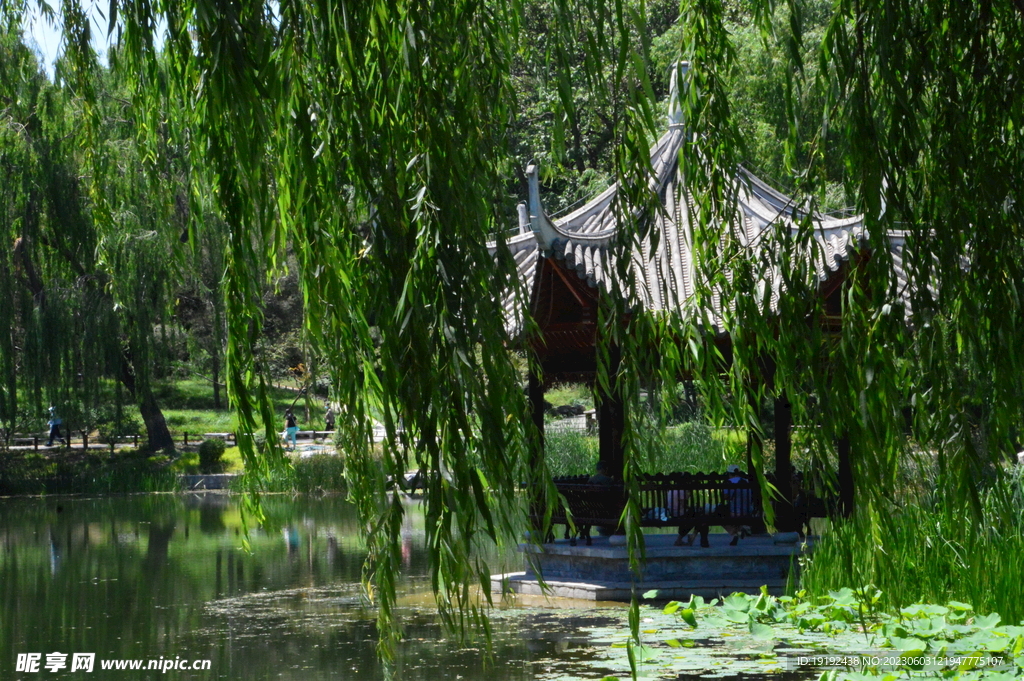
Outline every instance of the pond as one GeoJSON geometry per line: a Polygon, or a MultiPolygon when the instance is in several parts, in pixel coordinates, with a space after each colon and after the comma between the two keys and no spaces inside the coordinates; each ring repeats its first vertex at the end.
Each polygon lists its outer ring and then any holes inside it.
{"type": "MultiPolygon", "coordinates": [[[[360,579],[364,552],[354,508],[339,498],[267,497],[265,526],[248,530],[251,552],[241,548],[245,532],[239,497],[217,494],[190,495],[161,494],[106,498],[49,497],[0,499],[0,679],[81,677],[72,671],[75,653],[94,653],[95,678],[256,679],[384,679],[376,654],[375,612],[362,593],[360,579]],[[139,671],[106,671],[100,665],[131,665],[134,660],[143,666],[139,671]],[[28,666],[34,653],[37,672],[28,666]],[[196,662],[206,669],[185,669],[196,662]]],[[[397,650],[396,677],[403,681],[436,680],[554,681],[565,678],[628,677],[626,606],[533,600],[493,611],[493,660],[486,660],[483,642],[463,647],[443,637],[429,593],[422,513],[413,510],[402,533],[404,573],[399,589],[405,639],[397,650]]],[[[763,624],[756,600],[739,598],[720,607],[696,609],[702,625],[695,630],[679,618],[690,610],[664,613],[660,607],[641,610],[644,646],[636,650],[642,676],[666,678],[772,679],[782,681],[817,678],[821,669],[792,667],[792,656],[830,649],[853,651],[866,645],[851,635],[797,630],[784,635],[763,624]]]]}
{"type": "MultiPolygon", "coordinates": [[[[0,499],[0,679],[14,678],[18,654],[41,653],[40,670],[51,652],[67,653],[65,673],[70,673],[73,653],[95,653],[96,672],[102,660],[165,660],[210,661],[210,670],[168,670],[176,678],[289,679],[380,679],[384,673],[376,658],[375,612],[362,593],[360,579],[364,552],[353,507],[338,498],[266,498],[267,526],[249,529],[250,553],[241,548],[245,530],[238,497],[216,494],[197,495],[146,495],[89,499],[66,497],[0,499]]],[[[592,611],[522,609],[516,616],[496,619],[493,663],[487,663],[481,646],[464,649],[444,639],[431,605],[421,514],[411,512],[403,537],[404,573],[400,589],[406,641],[398,648],[397,670],[402,679],[535,679],[534,662],[552,670],[558,661],[574,662],[570,634],[583,625],[610,625],[622,619],[597,617],[592,611]]],[[[158,678],[162,672],[135,671],[131,678],[158,678]]]]}

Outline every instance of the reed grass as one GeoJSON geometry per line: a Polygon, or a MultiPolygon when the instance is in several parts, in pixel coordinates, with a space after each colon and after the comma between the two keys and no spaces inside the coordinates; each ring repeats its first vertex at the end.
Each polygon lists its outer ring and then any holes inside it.
{"type": "Polygon", "coordinates": [[[883,592],[883,605],[891,610],[922,602],[942,604],[952,600],[970,603],[976,612],[998,612],[1006,624],[1024,621],[1024,494],[1020,469],[999,475],[980,495],[980,515],[976,515],[949,490],[947,482],[937,478],[931,492],[916,492],[895,503],[864,505],[850,520],[837,524],[823,538],[804,567],[800,585],[816,596],[841,588],[873,584],[883,592]]]}
{"type": "Polygon", "coordinates": [[[261,490],[269,492],[322,493],[346,492],[344,473],[345,460],[341,455],[317,454],[309,457],[298,458],[292,461],[292,465],[273,472],[261,485],[261,490]]]}
{"type": "MultiPolygon", "coordinates": [[[[667,428],[662,437],[644,458],[642,465],[643,471],[650,474],[677,472],[707,472],[724,471],[730,463],[745,467],[745,444],[727,432],[716,432],[708,425],[700,421],[693,421],[667,428]]],[[[545,458],[553,476],[580,475],[594,472],[599,455],[599,442],[597,437],[573,431],[555,431],[545,434],[545,458]]]]}
{"type": "Polygon", "coordinates": [[[590,473],[594,473],[599,454],[598,438],[578,432],[570,431],[559,432],[555,431],[546,434],[544,442],[545,448],[545,458],[552,476],[580,475],[590,473]]]}

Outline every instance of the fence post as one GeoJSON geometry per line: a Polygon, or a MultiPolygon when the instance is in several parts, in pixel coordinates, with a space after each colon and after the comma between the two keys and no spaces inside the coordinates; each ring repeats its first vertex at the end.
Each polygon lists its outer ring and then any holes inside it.
{"type": "Polygon", "coordinates": [[[134,446],[137,450],[138,446],[138,435],[136,432],[134,435],[134,446]]]}
{"type": "Polygon", "coordinates": [[[188,447],[188,433],[184,432],[183,438],[183,442],[184,446],[188,447]]]}

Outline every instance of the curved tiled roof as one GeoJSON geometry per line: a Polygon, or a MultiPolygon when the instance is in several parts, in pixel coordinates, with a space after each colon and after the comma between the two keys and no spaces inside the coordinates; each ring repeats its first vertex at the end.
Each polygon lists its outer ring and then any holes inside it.
{"type": "MultiPolygon", "coordinates": [[[[659,196],[661,207],[654,219],[658,235],[656,247],[649,234],[631,249],[631,264],[641,305],[648,310],[684,310],[696,291],[693,240],[696,207],[679,174],[679,155],[686,134],[677,116],[670,116],[669,129],[652,148],[650,186],[659,196]]],[[[541,203],[537,167],[527,167],[531,198],[527,209],[520,208],[520,234],[506,242],[516,262],[524,292],[533,292],[540,257],[556,258],[592,287],[611,288],[611,277],[616,276],[614,243],[619,233],[616,200],[619,187],[616,183],[579,209],[557,219],[549,218],[541,203]]],[[[801,226],[793,219],[807,216],[790,198],[773,189],[742,167],[736,175],[737,214],[728,229],[722,229],[722,239],[730,232],[761,267],[760,288],[771,286],[770,306],[774,312],[784,291],[781,270],[776,264],[782,256],[779,227],[796,237],[801,226]]],[[[862,217],[836,218],[815,214],[813,218],[813,238],[799,250],[806,266],[812,269],[819,282],[825,282],[866,245],[867,234],[862,217]]],[[[906,275],[902,266],[903,236],[894,232],[888,240],[899,291],[906,291],[906,275]]],[[[522,330],[523,301],[510,294],[505,301],[508,331],[513,338],[522,330]]],[[[714,295],[710,317],[717,333],[723,332],[720,302],[714,295]]]]}

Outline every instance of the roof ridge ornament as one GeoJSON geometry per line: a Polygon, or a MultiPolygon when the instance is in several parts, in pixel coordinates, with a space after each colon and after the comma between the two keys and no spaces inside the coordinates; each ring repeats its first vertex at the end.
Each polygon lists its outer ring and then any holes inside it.
{"type": "Polygon", "coordinates": [[[548,219],[541,203],[539,185],[539,173],[536,164],[531,164],[526,168],[529,190],[529,221],[537,241],[545,256],[549,255],[557,240],[558,234],[548,219]]]}
{"type": "Polygon", "coordinates": [[[689,62],[684,60],[674,63],[671,70],[670,79],[670,87],[668,109],[668,122],[669,128],[680,127],[684,126],[684,114],[681,103],[680,94],[680,85],[679,80],[683,79],[683,88],[686,86],[685,80],[690,66],[689,62]]]}
{"type": "Polygon", "coordinates": [[[517,205],[519,232],[520,235],[525,234],[532,230],[528,207],[526,202],[521,202],[517,205]]]}

